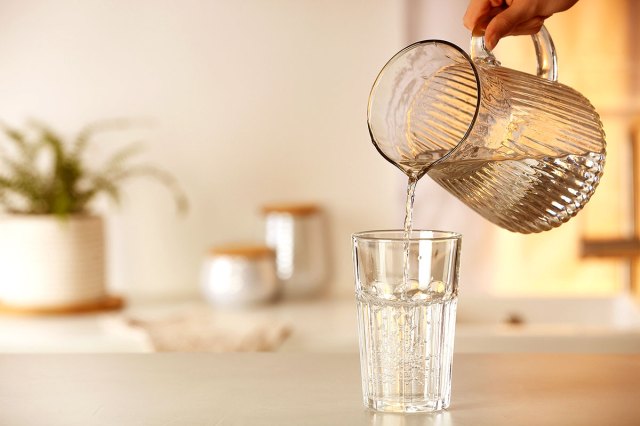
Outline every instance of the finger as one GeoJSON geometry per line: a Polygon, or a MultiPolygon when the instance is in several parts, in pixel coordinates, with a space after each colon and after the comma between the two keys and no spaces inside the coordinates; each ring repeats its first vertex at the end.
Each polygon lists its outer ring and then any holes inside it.
{"type": "Polygon", "coordinates": [[[467,29],[472,30],[482,21],[483,17],[487,16],[492,9],[503,5],[503,0],[471,0],[463,18],[463,23],[467,29]]]}
{"type": "Polygon", "coordinates": [[[504,12],[504,7],[495,7],[490,9],[488,13],[479,18],[479,19],[474,26],[472,30],[472,35],[477,36],[479,35],[482,36],[484,35],[487,27],[491,20],[500,13],[504,12]]]}
{"type": "Polygon", "coordinates": [[[513,2],[512,5],[505,10],[494,17],[488,25],[485,34],[485,41],[488,49],[491,50],[495,47],[499,40],[499,39],[508,34],[518,25],[527,21],[532,18],[538,15],[528,7],[527,3],[523,2],[513,2]]]}
{"type": "Polygon", "coordinates": [[[507,35],[530,35],[538,33],[544,23],[545,17],[538,16],[530,19],[518,25],[511,30],[507,35]]]}

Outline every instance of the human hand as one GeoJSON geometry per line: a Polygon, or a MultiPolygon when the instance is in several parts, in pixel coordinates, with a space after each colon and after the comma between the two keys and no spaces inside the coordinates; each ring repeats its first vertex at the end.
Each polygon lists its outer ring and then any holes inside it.
{"type": "Polygon", "coordinates": [[[468,7],[463,20],[465,27],[475,32],[484,29],[485,45],[491,51],[501,38],[508,35],[517,35],[534,34],[538,32],[546,19],[555,13],[567,10],[579,0],[470,0],[468,7]]]}

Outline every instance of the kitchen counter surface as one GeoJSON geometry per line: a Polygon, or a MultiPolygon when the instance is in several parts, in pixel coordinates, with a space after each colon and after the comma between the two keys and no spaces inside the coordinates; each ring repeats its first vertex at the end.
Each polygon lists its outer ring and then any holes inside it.
{"type": "Polygon", "coordinates": [[[640,405],[637,400],[640,384],[640,355],[530,354],[464,354],[455,356],[452,408],[442,413],[402,415],[374,413],[362,407],[358,356],[354,354],[237,353],[229,354],[0,355],[0,424],[13,426],[32,425],[181,425],[455,425],[640,425],[640,405]]]}
{"type": "MultiPolygon", "coordinates": [[[[78,353],[153,352],[153,347],[144,333],[124,325],[125,318],[170,318],[205,309],[215,312],[221,323],[235,324],[240,317],[247,322],[255,321],[257,325],[278,323],[287,325],[292,333],[277,350],[283,352],[357,353],[358,347],[355,302],[351,297],[344,299],[290,302],[227,314],[208,307],[202,302],[191,301],[164,303],[133,303],[122,312],[68,316],[27,317],[6,315],[0,317],[0,353],[33,353],[74,352],[78,353]]],[[[602,301],[587,299],[581,301],[561,300],[502,301],[494,298],[473,299],[466,297],[460,300],[456,330],[455,349],[457,353],[484,353],[507,352],[532,353],[542,352],[587,353],[640,353],[640,320],[635,304],[626,324],[623,315],[630,307],[616,299],[602,301]],[[524,320],[523,324],[509,325],[502,320],[514,315],[524,320]]]]}

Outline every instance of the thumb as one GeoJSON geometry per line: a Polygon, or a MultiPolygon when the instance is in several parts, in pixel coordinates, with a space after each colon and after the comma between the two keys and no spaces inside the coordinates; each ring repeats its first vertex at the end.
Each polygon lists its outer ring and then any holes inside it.
{"type": "Polygon", "coordinates": [[[535,15],[535,11],[530,9],[526,2],[516,2],[514,1],[511,6],[495,16],[488,24],[485,33],[485,41],[488,49],[491,50],[495,47],[500,39],[510,33],[515,27],[531,18],[535,15]]]}

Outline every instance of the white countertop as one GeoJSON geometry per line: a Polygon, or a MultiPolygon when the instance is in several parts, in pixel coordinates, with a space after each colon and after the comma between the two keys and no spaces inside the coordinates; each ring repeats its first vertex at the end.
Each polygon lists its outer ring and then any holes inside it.
{"type": "Polygon", "coordinates": [[[157,425],[380,425],[498,426],[503,425],[640,425],[640,405],[637,398],[640,385],[640,355],[587,355],[475,354],[457,355],[454,360],[452,407],[442,413],[401,415],[375,413],[362,407],[358,358],[356,354],[262,354],[146,354],[76,355],[0,355],[0,424],[16,426],[157,425]]]}
{"type": "MultiPolygon", "coordinates": [[[[617,324],[605,316],[608,309],[610,317],[624,311],[618,304],[593,300],[582,301],[570,316],[573,322],[568,322],[558,314],[568,315],[568,308],[572,307],[571,302],[553,301],[499,302],[461,298],[461,302],[456,329],[455,349],[457,353],[535,352],[612,353],[640,353],[640,326],[634,323],[617,324]],[[519,313],[526,321],[524,325],[511,326],[499,321],[513,311],[519,313]],[[557,318],[551,317],[554,311],[558,312],[557,318]],[[582,324],[576,320],[582,314],[582,324]],[[480,308],[487,312],[477,312],[480,308]]],[[[203,302],[186,301],[178,303],[134,303],[122,312],[89,315],[41,317],[0,316],[0,353],[17,352],[150,352],[154,349],[142,333],[124,326],[122,318],[126,316],[149,318],[167,316],[196,309],[208,309],[203,302]]],[[[288,302],[234,313],[230,320],[223,311],[219,313],[221,320],[231,322],[240,316],[263,321],[276,321],[289,325],[292,333],[277,350],[284,352],[356,353],[358,344],[354,301],[349,299],[288,302]]]]}

